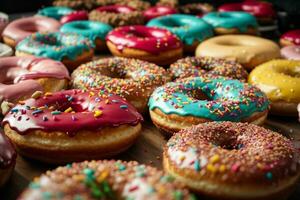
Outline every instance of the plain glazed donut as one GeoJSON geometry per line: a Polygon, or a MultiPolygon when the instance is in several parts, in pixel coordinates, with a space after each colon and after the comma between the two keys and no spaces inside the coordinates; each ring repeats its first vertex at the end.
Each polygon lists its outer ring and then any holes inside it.
{"type": "Polygon", "coordinates": [[[27,37],[19,43],[16,48],[16,56],[24,56],[33,55],[39,57],[45,57],[50,58],[54,60],[60,61],[65,64],[70,71],[72,71],[81,64],[87,62],[91,60],[94,54],[93,45],[92,41],[85,37],[74,33],[67,33],[55,32],[53,33],[37,33],[27,37]]]}
{"type": "Polygon", "coordinates": [[[195,124],[197,124],[212,121],[236,121],[247,122],[255,124],[262,124],[267,116],[269,105],[266,95],[257,88],[237,80],[233,80],[224,78],[196,77],[192,77],[165,84],[165,85],[157,88],[150,97],[148,104],[151,118],[154,124],[168,135],[170,135],[182,129],[190,127],[195,124]]]}
{"type": "Polygon", "coordinates": [[[9,140],[4,134],[1,130],[0,132],[0,187],[4,185],[7,181],[11,175],[14,169],[16,163],[16,159],[17,155],[15,149],[13,145],[9,140]]]}
{"type": "Polygon", "coordinates": [[[282,48],[281,47],[280,53],[281,51],[281,55],[284,59],[291,60],[296,60],[300,61],[300,45],[293,45],[289,46],[286,46],[282,48]]]}
{"type": "Polygon", "coordinates": [[[116,58],[106,58],[81,65],[72,73],[72,87],[82,89],[96,88],[116,94],[124,98],[132,104],[139,112],[144,113],[147,109],[147,103],[150,95],[151,95],[155,88],[164,84],[171,79],[164,69],[154,64],[135,59],[123,58],[114,57],[116,58]]]}
{"type": "Polygon", "coordinates": [[[255,17],[248,13],[244,12],[210,12],[202,17],[203,20],[210,24],[214,27],[214,31],[217,35],[230,34],[249,34],[256,35],[257,33],[257,22],[255,18],[255,17]]]}
{"type": "Polygon", "coordinates": [[[67,90],[62,92],[52,93],[46,93],[38,97],[28,99],[12,108],[3,120],[3,125],[5,133],[12,141],[16,146],[19,153],[27,157],[50,163],[64,163],[76,161],[102,158],[114,155],[123,151],[130,147],[137,138],[141,130],[141,122],[143,118],[132,105],[128,104],[125,100],[118,96],[105,93],[98,90],[91,90],[85,92],[81,90],[67,90]]]}
{"type": "Polygon", "coordinates": [[[297,30],[292,30],[285,33],[280,37],[280,42],[281,46],[299,45],[300,45],[300,29],[295,29],[297,30]]]}
{"type": "Polygon", "coordinates": [[[265,92],[271,102],[271,113],[273,114],[287,116],[297,116],[297,105],[300,101],[300,61],[277,60],[273,60],[260,65],[251,72],[249,76],[249,83],[253,84],[265,92]]]}
{"type": "Polygon", "coordinates": [[[174,62],[178,59],[182,57],[183,50],[181,42],[178,37],[167,30],[159,28],[143,26],[135,25],[137,26],[128,26],[117,28],[110,32],[108,34],[106,38],[108,48],[113,55],[122,57],[135,58],[147,61],[152,62],[159,65],[166,65],[170,64],[174,62]]]}
{"type": "Polygon", "coordinates": [[[60,23],[63,24],[68,23],[73,21],[77,21],[88,20],[88,13],[84,10],[80,10],[78,11],[74,11],[64,16],[60,19],[60,23]]]}
{"type": "Polygon", "coordinates": [[[225,36],[220,36],[209,39],[203,42],[197,47],[196,52],[196,56],[205,56],[233,60],[243,65],[246,69],[250,70],[258,65],[273,59],[280,58],[280,50],[277,44],[271,40],[265,39],[259,37],[242,35],[223,35],[225,36]]]}
{"type": "Polygon", "coordinates": [[[187,57],[178,60],[174,63],[170,65],[169,71],[173,80],[180,78],[185,78],[193,76],[200,76],[207,75],[218,76],[222,76],[240,80],[244,82],[247,80],[248,73],[241,65],[236,62],[223,59],[219,59],[210,57],[187,57]]]}
{"type": "Polygon", "coordinates": [[[52,92],[60,91],[68,86],[69,79],[70,79],[68,71],[64,65],[60,62],[54,61],[50,59],[44,58],[39,58],[31,56],[25,57],[8,57],[0,58],[0,99],[1,109],[2,113],[6,113],[9,108],[7,102],[12,103],[16,103],[20,100],[28,98],[35,93],[36,96],[37,91],[52,92]]]}
{"type": "Polygon", "coordinates": [[[8,45],[14,48],[17,44],[19,42],[25,38],[33,33],[38,32],[54,32],[59,30],[60,24],[57,20],[51,18],[39,16],[35,16],[33,17],[29,17],[18,19],[13,21],[9,24],[7,26],[4,30],[2,34],[3,38],[3,41],[8,45]]]}
{"type": "Polygon", "coordinates": [[[49,171],[39,177],[30,183],[29,187],[22,193],[19,199],[26,200],[37,200],[44,199],[45,193],[52,197],[59,196],[61,200],[74,199],[104,199],[133,200],[192,200],[196,198],[186,189],[171,177],[159,170],[153,167],[145,165],[141,165],[134,161],[127,162],[110,160],[112,161],[102,160],[104,161],[87,161],[80,163],[75,163],[49,171]]]}
{"type": "Polygon", "coordinates": [[[209,122],[188,128],[177,133],[169,140],[164,149],[163,160],[164,169],[173,177],[187,186],[192,190],[217,199],[233,199],[270,200],[281,199],[288,196],[293,190],[300,177],[298,150],[295,148],[290,140],[279,134],[270,130],[251,124],[243,123],[221,122],[209,122]]]}
{"type": "Polygon", "coordinates": [[[114,27],[143,24],[144,22],[144,17],[142,13],[142,12],[135,10],[135,9],[128,6],[123,5],[111,5],[107,6],[103,6],[96,9],[95,9],[89,13],[89,19],[95,21],[100,21],[100,22],[108,24],[114,27]]]}

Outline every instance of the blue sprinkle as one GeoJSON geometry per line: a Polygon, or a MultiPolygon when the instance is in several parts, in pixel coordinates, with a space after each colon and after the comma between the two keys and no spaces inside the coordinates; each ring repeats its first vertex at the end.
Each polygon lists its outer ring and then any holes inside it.
{"type": "Polygon", "coordinates": [[[40,113],[44,112],[42,111],[44,110],[38,110],[40,109],[33,111],[32,114],[34,115],[40,113]]]}
{"type": "Polygon", "coordinates": [[[194,168],[196,171],[200,171],[201,167],[200,166],[199,160],[195,160],[194,164],[194,168]]]}
{"type": "Polygon", "coordinates": [[[68,101],[72,101],[73,99],[73,97],[71,95],[69,98],[68,96],[68,101]]]}
{"type": "Polygon", "coordinates": [[[128,106],[124,104],[119,106],[121,107],[119,108],[123,109],[127,109],[128,107],[128,106]]]}
{"type": "Polygon", "coordinates": [[[19,109],[18,108],[14,108],[12,109],[11,110],[12,113],[18,112],[19,109]]]}

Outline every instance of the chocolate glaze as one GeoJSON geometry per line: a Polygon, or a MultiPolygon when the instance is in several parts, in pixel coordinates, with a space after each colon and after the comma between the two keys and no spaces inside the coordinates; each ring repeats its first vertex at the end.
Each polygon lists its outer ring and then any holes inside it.
{"type": "Polygon", "coordinates": [[[16,158],[17,155],[15,150],[12,144],[8,138],[6,137],[2,131],[0,131],[0,169],[5,169],[9,167],[14,164],[15,164],[16,158]]]}
{"type": "Polygon", "coordinates": [[[142,116],[137,112],[135,108],[119,96],[107,94],[97,90],[92,90],[85,92],[81,90],[68,90],[47,95],[47,94],[37,99],[31,98],[25,101],[24,104],[18,104],[7,114],[3,120],[3,125],[8,124],[21,135],[27,134],[33,130],[41,130],[49,132],[56,131],[64,132],[71,136],[81,130],[96,130],[105,127],[116,127],[124,124],[135,125],[139,123],[143,120],[142,116]],[[66,112],[67,108],[72,108],[72,111],[66,112]],[[101,112],[100,116],[96,116],[97,112],[101,112]]]}

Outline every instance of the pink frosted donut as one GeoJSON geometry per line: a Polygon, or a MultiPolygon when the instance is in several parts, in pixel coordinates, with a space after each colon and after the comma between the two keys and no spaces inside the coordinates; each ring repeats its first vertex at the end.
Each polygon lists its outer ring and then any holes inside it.
{"type": "Polygon", "coordinates": [[[154,18],[171,14],[176,14],[177,12],[174,8],[167,6],[155,6],[150,8],[145,11],[144,11],[143,15],[144,15],[146,21],[149,21],[154,18]]]}
{"type": "Polygon", "coordinates": [[[82,10],[78,11],[74,11],[62,17],[60,21],[62,25],[63,24],[73,21],[82,20],[88,20],[88,14],[85,10],[82,10]]]}
{"type": "Polygon", "coordinates": [[[297,46],[287,46],[282,48],[281,51],[281,56],[286,59],[291,60],[300,60],[300,47],[299,45],[297,46]]]}
{"type": "Polygon", "coordinates": [[[18,19],[10,23],[4,30],[2,34],[4,42],[10,46],[15,47],[17,43],[26,37],[36,32],[53,32],[58,31],[61,25],[57,20],[51,18],[40,16],[36,16],[32,17],[29,17],[18,19]]]}
{"type": "Polygon", "coordinates": [[[0,58],[0,100],[2,111],[5,113],[9,108],[6,106],[8,101],[14,103],[18,100],[26,98],[38,91],[52,92],[60,90],[66,87],[69,79],[69,75],[68,71],[64,65],[60,62],[56,61],[46,58],[39,58],[31,56],[26,57],[6,57],[0,58]]]}

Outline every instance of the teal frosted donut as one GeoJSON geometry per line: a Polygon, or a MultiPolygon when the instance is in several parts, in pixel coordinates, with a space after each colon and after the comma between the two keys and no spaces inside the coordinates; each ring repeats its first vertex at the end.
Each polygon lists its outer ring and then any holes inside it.
{"type": "Polygon", "coordinates": [[[213,26],[217,34],[226,34],[239,33],[243,33],[256,34],[257,28],[257,23],[256,18],[252,15],[248,13],[244,12],[211,12],[207,14],[201,18],[213,26]]]}
{"type": "Polygon", "coordinates": [[[72,21],[74,22],[67,23],[63,25],[60,29],[61,32],[66,33],[75,33],[80,34],[88,38],[95,43],[96,49],[100,50],[105,48],[105,38],[108,32],[112,30],[113,28],[109,25],[104,23],[93,21],[72,21]]]}
{"type": "Polygon", "coordinates": [[[91,41],[87,38],[81,35],[73,33],[67,33],[55,32],[51,33],[36,33],[29,36],[17,44],[16,49],[16,56],[29,55],[34,55],[40,57],[47,57],[55,60],[62,61],[67,67],[72,69],[83,63],[88,61],[92,59],[93,53],[93,45],[91,41]]]}
{"type": "Polygon", "coordinates": [[[183,42],[184,43],[186,47],[192,47],[193,45],[193,48],[186,48],[186,50],[190,51],[194,51],[196,47],[199,43],[200,42],[208,38],[213,36],[213,27],[209,24],[200,18],[195,16],[182,14],[172,14],[174,15],[169,15],[153,19],[148,22],[147,26],[152,26],[159,27],[167,29],[178,36],[183,42]]]}
{"type": "Polygon", "coordinates": [[[39,10],[37,14],[40,15],[50,17],[55,19],[58,20],[65,15],[66,15],[74,11],[74,10],[68,7],[58,6],[49,6],[51,7],[46,7],[42,9],[39,10]]]}
{"type": "Polygon", "coordinates": [[[222,78],[213,78],[195,77],[180,80],[176,82],[170,82],[163,86],[156,89],[150,98],[149,101],[150,116],[155,125],[170,133],[192,126],[192,125],[209,121],[236,121],[249,122],[257,124],[261,124],[264,120],[268,112],[269,102],[265,94],[255,87],[237,80],[222,78]]]}

